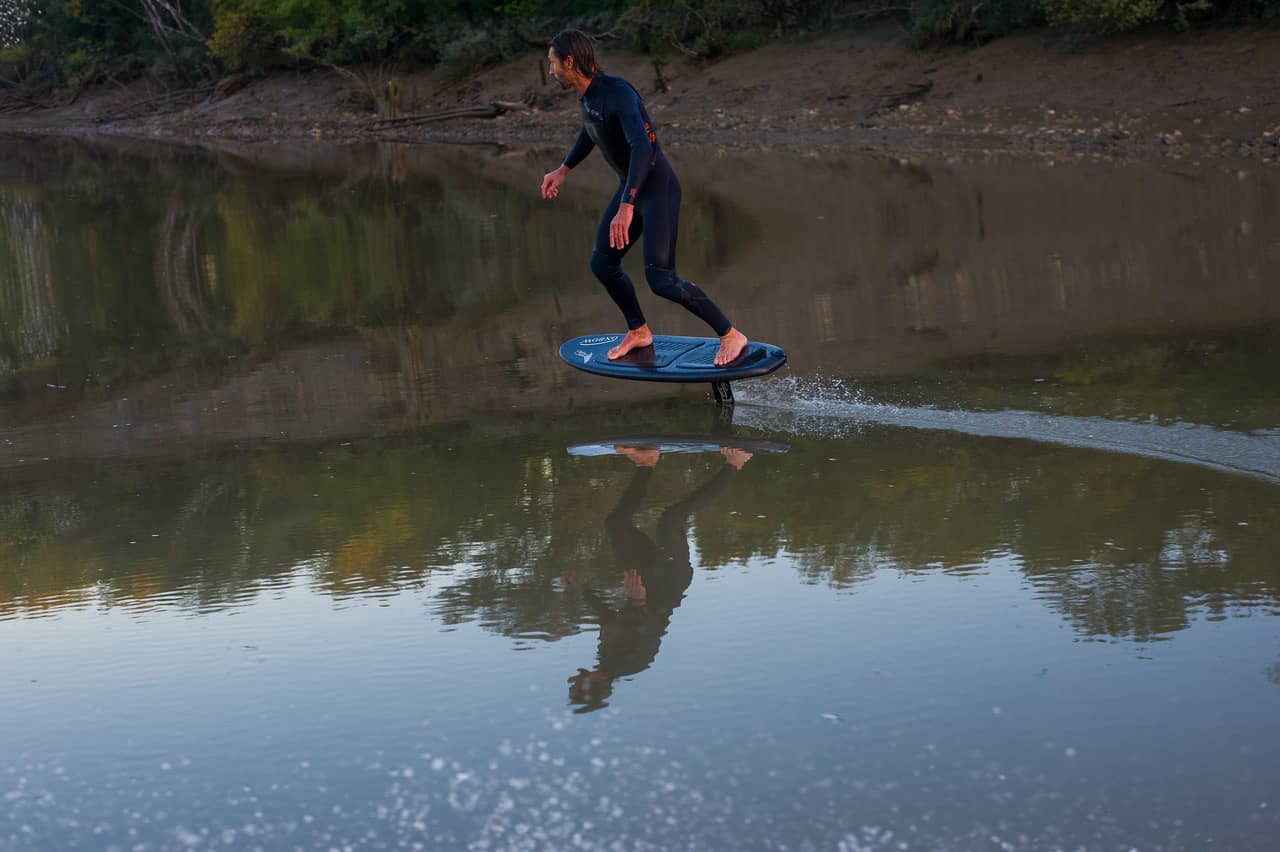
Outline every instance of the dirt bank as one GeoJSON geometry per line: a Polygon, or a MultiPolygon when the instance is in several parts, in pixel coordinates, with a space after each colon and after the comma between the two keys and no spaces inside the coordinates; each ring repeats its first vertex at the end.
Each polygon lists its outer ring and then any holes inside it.
{"type": "MultiPolygon", "coordinates": [[[[656,69],[646,56],[604,52],[606,69],[630,78],[644,94],[665,141],[741,146],[833,147],[912,152],[1036,152],[1053,156],[1168,157],[1246,156],[1280,164],[1280,32],[1246,29],[1131,36],[1073,46],[1034,31],[979,47],[913,51],[900,31],[887,29],[858,35],[775,44],[713,64],[675,63],[656,69]]],[[[332,72],[282,73],[249,82],[239,89],[156,100],[162,90],[150,82],[91,93],[73,105],[1,117],[0,131],[267,140],[312,136],[340,141],[365,140],[534,143],[571,140],[577,121],[574,99],[541,73],[539,52],[532,48],[527,56],[465,79],[447,80],[427,72],[397,76],[400,116],[429,115],[499,104],[507,107],[500,116],[383,124],[351,79],[332,72]]],[[[378,77],[373,88],[385,93],[384,79],[378,77]]]]}

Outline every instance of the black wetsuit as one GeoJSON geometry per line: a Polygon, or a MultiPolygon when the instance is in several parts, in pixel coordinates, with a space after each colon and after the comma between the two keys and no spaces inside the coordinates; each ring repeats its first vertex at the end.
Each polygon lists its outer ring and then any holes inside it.
{"type": "Polygon", "coordinates": [[[614,249],[609,246],[610,225],[623,200],[634,204],[634,215],[629,231],[628,247],[643,233],[646,280],[655,293],[682,305],[710,325],[718,336],[725,335],[733,325],[700,287],[679,277],[675,271],[681,185],[662,151],[642,99],[631,85],[621,78],[601,74],[594,77],[580,101],[584,127],[563,163],[572,170],[597,146],[622,183],[599,222],[590,266],[624,314],[630,330],[646,324],[632,283],[620,264],[628,248],[614,249]]]}

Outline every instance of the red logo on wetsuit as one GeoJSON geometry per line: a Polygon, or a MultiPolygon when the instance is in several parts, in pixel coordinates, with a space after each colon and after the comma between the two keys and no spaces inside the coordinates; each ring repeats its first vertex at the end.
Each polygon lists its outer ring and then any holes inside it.
{"type": "Polygon", "coordinates": [[[656,134],[653,132],[649,123],[645,121],[644,128],[648,135],[649,140],[651,144],[656,143],[656,134]]]}

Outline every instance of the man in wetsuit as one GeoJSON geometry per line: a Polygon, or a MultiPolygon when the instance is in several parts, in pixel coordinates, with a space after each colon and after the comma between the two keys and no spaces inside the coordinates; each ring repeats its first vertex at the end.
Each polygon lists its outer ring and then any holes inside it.
{"type": "Polygon", "coordinates": [[[681,186],[658,142],[650,119],[637,91],[623,79],[601,73],[589,38],[571,29],[553,37],[548,53],[551,74],[562,86],[578,92],[584,126],[562,166],[544,176],[541,189],[544,198],[555,199],[568,174],[597,146],[621,182],[599,225],[590,266],[625,316],[629,331],[620,344],[607,352],[612,361],[637,348],[652,345],[653,336],[642,313],[634,288],[620,263],[632,243],[643,233],[646,280],[655,293],[680,304],[711,326],[722,342],[713,361],[718,367],[734,361],[749,343],[700,287],[677,276],[675,266],[681,186]]]}

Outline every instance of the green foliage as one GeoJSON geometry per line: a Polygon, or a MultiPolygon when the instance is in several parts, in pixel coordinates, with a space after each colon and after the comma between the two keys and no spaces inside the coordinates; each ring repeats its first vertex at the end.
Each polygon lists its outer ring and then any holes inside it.
{"type": "Polygon", "coordinates": [[[278,53],[278,37],[273,29],[260,14],[239,9],[232,9],[215,16],[215,27],[208,46],[211,55],[222,63],[227,70],[238,71],[246,69],[260,70],[268,65],[278,53]]]}
{"type": "Polygon", "coordinates": [[[1046,14],[1051,25],[1076,27],[1102,33],[1121,32],[1133,29],[1159,19],[1166,0],[1043,0],[1046,14]]]}
{"type": "Polygon", "coordinates": [[[1056,27],[1096,34],[1109,34],[1129,31],[1148,24],[1165,23],[1180,31],[1187,30],[1197,21],[1247,22],[1256,20],[1280,22],[1280,0],[1041,0],[1048,23],[1056,27]]]}
{"type": "Polygon", "coordinates": [[[1021,28],[1037,24],[1044,20],[1040,0],[916,0],[912,12],[912,37],[917,46],[941,42],[981,43],[1021,28]]]}
{"type": "Polygon", "coordinates": [[[13,47],[19,43],[32,15],[31,0],[0,0],[0,54],[4,50],[13,47]]]}
{"type": "Polygon", "coordinates": [[[1147,23],[1162,23],[1182,29],[1203,21],[1280,21],[1280,0],[917,0],[901,5],[870,0],[177,0],[181,13],[192,26],[179,36],[154,32],[143,11],[142,0],[0,0],[0,63],[21,64],[20,73],[69,90],[103,80],[121,81],[143,73],[189,79],[219,71],[258,70],[308,63],[347,65],[426,63],[460,75],[521,54],[533,43],[567,25],[613,36],[609,46],[643,50],[654,55],[714,59],[780,38],[830,30],[844,22],[882,15],[903,18],[916,45],[982,42],[1023,27],[1045,24],[1077,31],[1103,34],[1129,30],[1147,23]]]}

